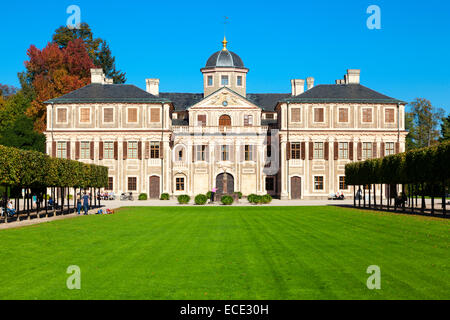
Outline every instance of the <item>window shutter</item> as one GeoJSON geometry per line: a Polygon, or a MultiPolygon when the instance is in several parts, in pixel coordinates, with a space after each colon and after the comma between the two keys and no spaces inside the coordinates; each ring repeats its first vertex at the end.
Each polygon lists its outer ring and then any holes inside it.
{"type": "Polygon", "coordinates": [[[385,153],[385,143],[383,142],[381,142],[380,147],[380,157],[384,157],[385,153]]]}
{"type": "Polygon", "coordinates": [[[334,142],[334,160],[338,160],[338,156],[339,148],[338,142],[334,142]]]}
{"type": "Polygon", "coordinates": [[[196,153],[195,150],[196,152],[195,147],[197,146],[193,145],[192,148],[192,161],[194,164],[196,156],[196,153]]]}
{"type": "Polygon", "coordinates": [[[142,160],[142,142],[140,141],[138,141],[138,159],[141,160],[142,160]]]}
{"type": "Polygon", "coordinates": [[[91,160],[92,160],[96,159],[94,157],[94,141],[91,141],[90,146],[90,154],[91,160]]]}
{"type": "Polygon", "coordinates": [[[81,142],[77,141],[75,143],[75,160],[78,160],[80,157],[80,143],[81,142]]]}
{"type": "Polygon", "coordinates": [[[306,146],[305,142],[301,142],[301,159],[304,160],[306,159],[305,152],[306,154],[306,148],[305,144],[306,146]]]}
{"type": "Polygon", "coordinates": [[[372,158],[377,158],[377,142],[373,142],[372,146],[373,146],[372,158]]]}
{"type": "Polygon", "coordinates": [[[395,153],[399,153],[400,151],[400,147],[399,142],[396,142],[395,145],[395,153]]]}
{"type": "Polygon", "coordinates": [[[127,150],[128,152],[127,147],[127,142],[124,141],[123,144],[123,160],[127,160],[127,150]]]}
{"type": "Polygon", "coordinates": [[[290,142],[287,142],[286,149],[286,159],[289,160],[291,159],[291,146],[290,142]]]}
{"type": "Polygon", "coordinates": [[[67,143],[67,159],[71,159],[71,144],[69,140],[67,143]]]}
{"type": "Polygon", "coordinates": [[[118,160],[118,143],[116,140],[114,143],[114,159],[117,160],[118,160]]]}
{"type": "Polygon", "coordinates": [[[52,157],[56,157],[56,148],[57,148],[56,146],[56,142],[54,140],[52,143],[52,149],[51,151],[52,157]]]}
{"type": "Polygon", "coordinates": [[[327,140],[324,144],[324,156],[325,160],[329,160],[329,143],[327,140]]]}
{"type": "Polygon", "coordinates": [[[144,158],[147,159],[149,159],[150,149],[150,143],[147,141],[145,144],[145,154],[144,158]]]}
{"type": "Polygon", "coordinates": [[[104,145],[103,141],[100,141],[99,144],[99,160],[103,160],[104,145]]]}
{"type": "Polygon", "coordinates": [[[164,158],[163,153],[164,155],[164,148],[163,141],[161,141],[160,144],[160,159],[163,159],[164,158]]]}
{"type": "Polygon", "coordinates": [[[360,142],[358,142],[357,147],[357,159],[360,160],[362,159],[362,143],[360,142]]]}
{"type": "Polygon", "coordinates": [[[354,148],[354,144],[352,140],[350,143],[349,141],[349,159],[352,160],[354,159],[354,154],[353,150],[354,148]]]}
{"type": "Polygon", "coordinates": [[[313,160],[313,155],[314,157],[313,153],[314,149],[313,150],[314,146],[313,142],[309,142],[309,160],[313,160]]]}

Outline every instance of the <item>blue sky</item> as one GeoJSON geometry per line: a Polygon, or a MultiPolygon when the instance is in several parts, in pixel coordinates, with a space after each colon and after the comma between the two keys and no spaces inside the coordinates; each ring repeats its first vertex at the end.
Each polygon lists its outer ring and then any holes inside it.
{"type": "Polygon", "coordinates": [[[107,40],[115,56],[118,69],[127,72],[127,82],[145,88],[145,78],[161,78],[161,91],[184,92],[202,92],[201,69],[210,55],[221,48],[224,15],[230,18],[227,28],[229,49],[239,54],[250,71],[247,82],[248,92],[290,92],[290,79],[313,76],[318,84],[332,83],[343,76],[347,68],[361,68],[361,83],[384,94],[406,101],[419,97],[427,98],[436,106],[450,111],[450,1],[429,0],[425,1],[381,1],[369,0],[324,1],[318,0],[298,1],[131,1],[92,1],[8,1],[1,4],[2,18],[0,22],[2,37],[0,44],[0,83],[18,85],[17,72],[23,70],[27,47],[33,44],[40,48],[45,46],[56,28],[66,23],[68,6],[74,4],[81,8],[81,20],[91,26],[96,36],[107,40]],[[381,30],[369,30],[365,23],[370,15],[365,12],[369,5],[378,5],[381,10],[381,30]]]}

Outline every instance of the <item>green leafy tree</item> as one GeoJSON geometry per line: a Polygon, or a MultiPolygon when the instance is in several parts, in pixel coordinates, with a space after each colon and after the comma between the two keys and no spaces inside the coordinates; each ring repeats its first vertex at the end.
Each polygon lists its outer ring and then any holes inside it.
{"type": "Polygon", "coordinates": [[[450,115],[446,116],[448,117],[442,119],[441,128],[441,136],[438,140],[442,142],[450,140],[450,115]]]}
{"type": "Polygon", "coordinates": [[[58,28],[52,38],[54,43],[58,44],[61,49],[67,47],[70,41],[77,39],[82,39],[86,46],[88,53],[95,65],[102,68],[106,77],[113,79],[114,83],[118,84],[126,82],[126,78],[124,73],[116,69],[115,63],[115,59],[106,41],[100,38],[94,38],[92,30],[87,23],[81,23],[80,28],[78,29],[70,29],[66,26],[62,26],[58,28]]]}
{"type": "Polygon", "coordinates": [[[430,101],[422,98],[416,98],[410,105],[411,110],[410,115],[412,119],[409,129],[412,133],[411,139],[412,145],[416,148],[425,147],[430,146],[438,141],[439,135],[438,127],[444,114],[444,110],[441,108],[435,108],[430,101]]]}
{"type": "Polygon", "coordinates": [[[406,112],[405,115],[405,128],[408,132],[405,143],[406,143],[406,151],[408,151],[416,148],[417,147],[415,142],[416,138],[416,128],[414,125],[414,114],[411,112],[406,112]]]}
{"type": "Polygon", "coordinates": [[[6,146],[20,148],[18,149],[31,150],[45,152],[45,143],[46,139],[44,134],[36,132],[34,129],[34,123],[32,119],[28,117],[24,114],[22,114],[15,118],[11,124],[7,126],[2,128],[0,132],[0,144],[6,146]]]}

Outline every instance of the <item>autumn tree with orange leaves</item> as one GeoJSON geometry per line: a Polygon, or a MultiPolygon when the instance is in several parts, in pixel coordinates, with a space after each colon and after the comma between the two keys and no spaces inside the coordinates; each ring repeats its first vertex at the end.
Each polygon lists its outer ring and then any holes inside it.
{"type": "Polygon", "coordinates": [[[58,97],[80,88],[90,83],[90,69],[95,67],[93,62],[88,53],[82,39],[76,39],[68,43],[67,47],[60,49],[58,45],[54,43],[49,43],[44,49],[40,50],[33,45],[27,50],[29,60],[25,62],[27,81],[34,87],[34,97],[28,110],[27,114],[35,120],[35,129],[42,133],[46,128],[46,106],[44,102],[50,99],[58,97]]]}

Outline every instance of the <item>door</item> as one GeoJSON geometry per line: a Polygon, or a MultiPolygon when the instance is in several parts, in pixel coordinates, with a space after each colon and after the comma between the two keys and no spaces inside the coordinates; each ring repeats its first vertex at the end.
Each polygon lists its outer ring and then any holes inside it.
{"type": "Polygon", "coordinates": [[[149,196],[150,199],[159,199],[160,197],[160,177],[156,176],[151,176],[150,178],[149,185],[150,189],[149,196]]]}
{"type": "Polygon", "coordinates": [[[217,193],[220,194],[230,194],[234,193],[234,178],[231,174],[225,173],[223,173],[218,175],[216,179],[216,183],[217,193]]]}
{"type": "Polygon", "coordinates": [[[291,177],[291,199],[301,199],[301,178],[299,177],[291,177]]]}

